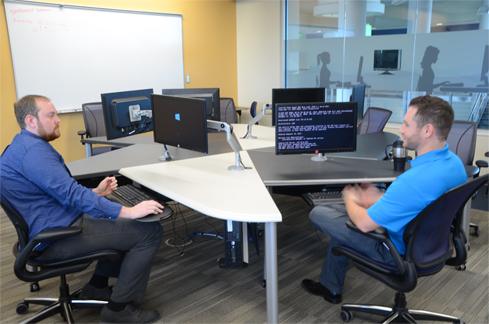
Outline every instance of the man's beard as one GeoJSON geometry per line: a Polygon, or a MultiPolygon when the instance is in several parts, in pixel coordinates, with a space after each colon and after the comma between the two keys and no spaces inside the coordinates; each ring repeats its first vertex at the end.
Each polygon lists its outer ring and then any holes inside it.
{"type": "Polygon", "coordinates": [[[38,126],[38,132],[40,137],[41,137],[48,142],[52,141],[60,137],[59,126],[58,126],[54,129],[52,133],[48,134],[41,123],[39,123],[38,126]],[[55,131],[58,130],[58,132],[55,131]]]}

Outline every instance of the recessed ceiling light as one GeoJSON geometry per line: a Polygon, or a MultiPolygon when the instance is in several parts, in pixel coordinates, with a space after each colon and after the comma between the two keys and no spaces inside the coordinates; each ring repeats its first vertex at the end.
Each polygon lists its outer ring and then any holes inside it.
{"type": "Polygon", "coordinates": [[[441,23],[437,23],[436,25],[440,26],[444,24],[441,23]]]}

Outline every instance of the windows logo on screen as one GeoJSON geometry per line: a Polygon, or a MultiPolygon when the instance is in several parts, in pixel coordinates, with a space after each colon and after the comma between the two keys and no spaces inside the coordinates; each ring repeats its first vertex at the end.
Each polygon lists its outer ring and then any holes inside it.
{"type": "Polygon", "coordinates": [[[175,120],[180,121],[180,115],[181,114],[177,113],[175,115],[175,120]]]}

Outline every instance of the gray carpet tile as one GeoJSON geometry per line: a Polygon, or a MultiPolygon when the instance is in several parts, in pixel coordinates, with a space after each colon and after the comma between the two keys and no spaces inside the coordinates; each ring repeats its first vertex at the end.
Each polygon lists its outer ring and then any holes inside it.
{"type": "MultiPolygon", "coordinates": [[[[160,310],[161,318],[157,323],[266,323],[266,293],[262,286],[264,245],[263,238],[259,239],[261,254],[257,255],[254,245],[250,244],[250,263],[246,268],[235,270],[220,269],[216,260],[224,254],[224,242],[213,237],[194,235],[192,245],[176,248],[163,243],[154,260],[150,281],[144,300],[138,305],[142,308],[152,308],[160,310]]],[[[279,322],[284,323],[342,323],[339,316],[340,306],[328,304],[321,298],[309,295],[299,286],[303,278],[318,279],[329,241],[327,236],[314,230],[308,219],[310,208],[301,198],[275,194],[273,197],[283,215],[283,222],[278,224],[278,240],[279,322]]],[[[488,274],[489,270],[488,249],[488,211],[472,209],[472,221],[479,224],[481,233],[479,237],[470,236],[470,248],[466,271],[459,271],[451,267],[446,267],[436,276],[420,278],[417,289],[407,295],[408,307],[448,313],[459,316],[467,323],[489,323],[488,306],[488,274]]],[[[24,297],[45,296],[56,297],[58,288],[58,280],[52,279],[41,281],[41,291],[30,293],[28,284],[17,279],[13,273],[13,263],[12,246],[16,240],[16,234],[3,210],[0,214],[0,310],[0,323],[19,323],[27,317],[16,314],[15,307],[24,297]]],[[[342,302],[352,303],[375,304],[389,306],[393,304],[394,291],[351,266],[347,276],[342,302]]],[[[182,206],[175,208],[176,214],[173,218],[161,222],[165,232],[165,240],[182,244],[184,237],[195,232],[209,232],[223,234],[223,221],[208,217],[182,206]]],[[[99,309],[82,309],[76,310],[74,315],[76,323],[98,323],[99,309]]],[[[67,277],[72,290],[80,288],[88,281],[94,266],[87,270],[67,277]]],[[[375,323],[381,320],[379,316],[355,313],[351,323],[375,323]]],[[[62,323],[61,316],[54,316],[41,323],[62,323]]],[[[29,314],[39,311],[41,306],[31,305],[29,314]]],[[[115,284],[117,280],[111,279],[109,284],[115,284]]]]}

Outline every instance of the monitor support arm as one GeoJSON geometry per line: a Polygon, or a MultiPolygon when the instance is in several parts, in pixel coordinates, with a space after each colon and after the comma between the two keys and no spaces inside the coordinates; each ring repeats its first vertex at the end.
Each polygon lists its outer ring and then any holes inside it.
{"type": "Polygon", "coordinates": [[[159,160],[165,162],[173,161],[174,159],[171,155],[167,148],[166,144],[164,144],[164,156],[161,156],[160,155],[159,160]]]}
{"type": "Polygon", "coordinates": [[[267,103],[263,105],[262,111],[253,118],[248,124],[247,129],[247,134],[242,138],[255,139],[258,137],[252,135],[252,126],[257,122],[266,114],[266,110],[269,109],[271,110],[272,109],[271,104],[267,103]]]}
{"type": "Polygon", "coordinates": [[[233,150],[235,154],[235,165],[229,166],[227,170],[234,171],[240,171],[246,169],[242,163],[241,157],[239,151],[239,146],[238,144],[232,135],[232,127],[228,124],[224,122],[215,121],[211,120],[207,120],[207,128],[226,132],[226,138],[229,144],[233,150]]]}

